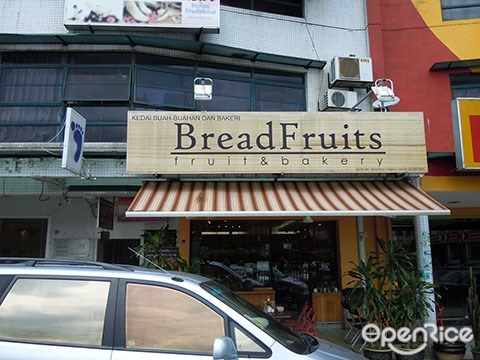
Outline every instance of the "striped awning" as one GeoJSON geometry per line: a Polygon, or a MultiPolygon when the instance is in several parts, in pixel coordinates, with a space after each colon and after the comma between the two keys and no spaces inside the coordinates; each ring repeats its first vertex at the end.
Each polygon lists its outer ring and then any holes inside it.
{"type": "Polygon", "coordinates": [[[301,216],[390,216],[413,215],[449,215],[449,210],[427,194],[405,181],[341,181],[307,182],[282,181],[276,182],[221,182],[189,182],[175,181],[159,182],[151,181],[144,183],[126,212],[126,217],[256,217],[301,216]]]}

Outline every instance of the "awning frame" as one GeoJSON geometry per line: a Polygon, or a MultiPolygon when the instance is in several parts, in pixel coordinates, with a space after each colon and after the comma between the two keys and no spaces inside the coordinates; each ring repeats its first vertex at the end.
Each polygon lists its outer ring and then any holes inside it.
{"type": "Polygon", "coordinates": [[[385,217],[431,215],[450,215],[450,210],[424,192],[405,181],[335,181],[313,182],[238,182],[234,185],[226,182],[163,182],[147,181],[142,187],[126,212],[126,217],[175,217],[198,218],[223,218],[256,217],[268,218],[277,217],[309,217],[381,216],[385,217]]]}

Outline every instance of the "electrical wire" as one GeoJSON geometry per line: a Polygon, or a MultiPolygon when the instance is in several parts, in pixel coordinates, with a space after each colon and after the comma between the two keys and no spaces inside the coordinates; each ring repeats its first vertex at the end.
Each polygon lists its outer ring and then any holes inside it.
{"type": "MultiPolygon", "coordinates": [[[[52,142],[59,137],[66,127],[66,118],[64,117],[63,119],[61,128],[59,130],[50,140],[46,141],[47,145],[48,144],[52,142]]],[[[49,150],[44,148],[43,145],[42,146],[41,150],[42,150],[51,155],[58,156],[62,156],[62,154],[55,153],[49,150]]],[[[61,115],[59,111],[59,116],[61,115]]]]}

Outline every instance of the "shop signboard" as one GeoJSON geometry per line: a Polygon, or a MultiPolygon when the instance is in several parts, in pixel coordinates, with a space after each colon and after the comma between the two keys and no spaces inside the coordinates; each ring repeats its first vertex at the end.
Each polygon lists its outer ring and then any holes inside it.
{"type": "Polygon", "coordinates": [[[342,174],[427,173],[427,165],[423,113],[383,112],[234,112],[176,112],[130,111],[128,117],[127,152],[127,172],[135,174],[263,174],[342,174]]]}
{"type": "Polygon", "coordinates": [[[66,169],[78,175],[82,175],[83,157],[83,148],[86,129],[86,119],[72,108],[67,108],[66,111],[65,124],[64,139],[62,157],[62,168],[66,169]]]}
{"type": "Polygon", "coordinates": [[[137,1],[115,0],[65,0],[64,24],[68,29],[97,28],[108,28],[113,29],[128,28],[157,30],[161,28],[178,30],[202,29],[202,31],[218,33],[220,26],[220,0],[163,0],[149,1],[143,0],[137,1]]]}
{"type": "Polygon", "coordinates": [[[458,170],[480,170],[480,98],[458,98],[453,101],[453,111],[454,127],[456,151],[456,162],[458,170]]]}
{"type": "Polygon", "coordinates": [[[113,230],[114,222],[114,203],[106,199],[100,197],[98,200],[97,223],[97,227],[104,229],[113,230]]]}

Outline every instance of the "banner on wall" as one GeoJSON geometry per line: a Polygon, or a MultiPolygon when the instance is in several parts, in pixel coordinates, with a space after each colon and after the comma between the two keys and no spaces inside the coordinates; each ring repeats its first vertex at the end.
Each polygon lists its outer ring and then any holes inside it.
{"type": "Polygon", "coordinates": [[[328,112],[178,112],[130,111],[128,116],[127,147],[127,172],[138,174],[307,174],[332,174],[427,173],[427,165],[423,117],[423,113],[377,112],[362,113],[344,112],[340,113],[328,112]]]}
{"type": "Polygon", "coordinates": [[[480,170],[480,98],[458,98],[453,101],[453,114],[455,139],[456,153],[456,162],[458,170],[480,170]]]}
{"type": "Polygon", "coordinates": [[[115,0],[65,0],[64,26],[70,29],[95,28],[94,27],[147,29],[172,28],[178,30],[202,29],[202,31],[218,33],[220,26],[220,0],[163,0],[149,1],[143,0],[137,1],[115,0]]]}

